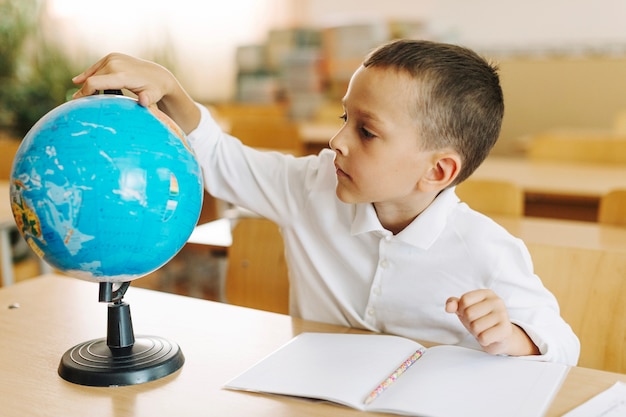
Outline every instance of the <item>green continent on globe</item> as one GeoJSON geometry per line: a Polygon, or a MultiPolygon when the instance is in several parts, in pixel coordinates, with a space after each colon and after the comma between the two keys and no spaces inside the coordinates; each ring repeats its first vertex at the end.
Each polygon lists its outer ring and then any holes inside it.
{"type": "Polygon", "coordinates": [[[154,107],[147,110],[131,98],[108,95],[97,95],[68,102],[52,110],[36,123],[25,137],[14,159],[11,175],[11,205],[18,229],[35,253],[54,268],[73,276],[87,280],[119,282],[135,279],[154,271],[169,261],[184,245],[196,224],[201,210],[203,193],[201,170],[182,131],[164,114],[154,107]]]}

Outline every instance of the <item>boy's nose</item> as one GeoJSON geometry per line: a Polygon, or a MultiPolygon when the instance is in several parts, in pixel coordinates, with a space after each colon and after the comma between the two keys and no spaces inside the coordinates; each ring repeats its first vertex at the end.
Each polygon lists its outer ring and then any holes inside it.
{"type": "Polygon", "coordinates": [[[343,128],[340,128],[335,134],[329,141],[329,147],[333,150],[344,153],[343,152],[343,145],[344,141],[342,139],[342,134],[343,128]]]}

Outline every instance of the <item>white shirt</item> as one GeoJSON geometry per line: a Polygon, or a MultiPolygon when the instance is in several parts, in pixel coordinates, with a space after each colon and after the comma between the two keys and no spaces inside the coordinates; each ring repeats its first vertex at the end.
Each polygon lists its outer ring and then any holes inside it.
{"type": "Polygon", "coordinates": [[[189,139],[204,170],[205,188],[214,196],[253,211],[277,223],[281,227],[290,279],[290,315],[306,319],[360,328],[445,344],[455,344],[481,349],[476,340],[462,325],[456,315],[445,312],[445,301],[452,296],[458,297],[469,291],[486,288],[491,289],[504,300],[512,322],[523,328],[543,354],[531,358],[577,364],[580,343],[568,324],[561,318],[556,300],[533,272],[532,261],[525,245],[489,218],[471,209],[459,200],[452,188],[443,191],[426,210],[396,236],[382,227],[371,204],[345,204],[335,195],[336,181],[333,150],[323,150],[320,154],[297,158],[276,152],[261,152],[242,145],[240,141],[222,132],[205,108],[201,106],[202,118],[198,128],[189,134],[189,139]]]}

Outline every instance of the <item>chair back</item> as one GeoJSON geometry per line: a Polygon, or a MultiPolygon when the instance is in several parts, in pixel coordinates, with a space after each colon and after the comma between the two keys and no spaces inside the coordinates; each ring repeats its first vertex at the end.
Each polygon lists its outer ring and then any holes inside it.
{"type": "Polygon", "coordinates": [[[276,224],[264,218],[246,217],[238,219],[233,231],[232,244],[228,249],[228,261],[225,288],[226,301],[232,304],[285,314],[289,313],[289,284],[282,237],[276,224]]]}
{"type": "Polygon", "coordinates": [[[609,192],[601,197],[600,200],[598,210],[598,222],[600,223],[626,227],[626,189],[617,189],[609,192]]]}
{"type": "Polygon", "coordinates": [[[245,144],[249,146],[269,150],[275,150],[291,154],[298,156],[303,154],[304,144],[300,137],[298,127],[296,123],[286,120],[282,120],[268,119],[260,117],[250,117],[234,119],[230,122],[230,134],[239,139],[245,144]]]}
{"type": "Polygon", "coordinates": [[[524,212],[524,194],[522,188],[511,182],[505,181],[469,178],[456,187],[456,193],[459,198],[473,209],[486,214],[501,215],[522,216],[524,212]]]}
{"type": "Polygon", "coordinates": [[[9,180],[13,162],[13,160],[21,143],[21,141],[13,139],[4,138],[0,137],[0,180],[9,180]]]}
{"type": "Polygon", "coordinates": [[[527,155],[530,160],[564,161],[571,162],[594,163],[626,163],[626,135],[610,131],[580,130],[554,130],[532,136],[528,144],[527,155]]]}
{"type": "Polygon", "coordinates": [[[581,342],[580,366],[621,373],[626,373],[626,290],[626,252],[619,250],[608,250],[529,243],[528,247],[532,257],[537,275],[541,278],[545,286],[552,291],[559,303],[562,317],[568,322],[581,342]]]}

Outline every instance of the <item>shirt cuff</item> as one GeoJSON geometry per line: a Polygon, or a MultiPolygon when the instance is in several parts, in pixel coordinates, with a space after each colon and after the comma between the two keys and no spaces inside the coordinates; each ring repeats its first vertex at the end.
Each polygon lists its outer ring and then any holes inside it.
{"type": "Polygon", "coordinates": [[[192,145],[192,146],[203,138],[205,139],[221,131],[221,129],[217,122],[214,120],[209,111],[206,107],[196,102],[196,105],[200,111],[201,114],[201,118],[198,126],[187,135],[187,138],[192,145]]]}

